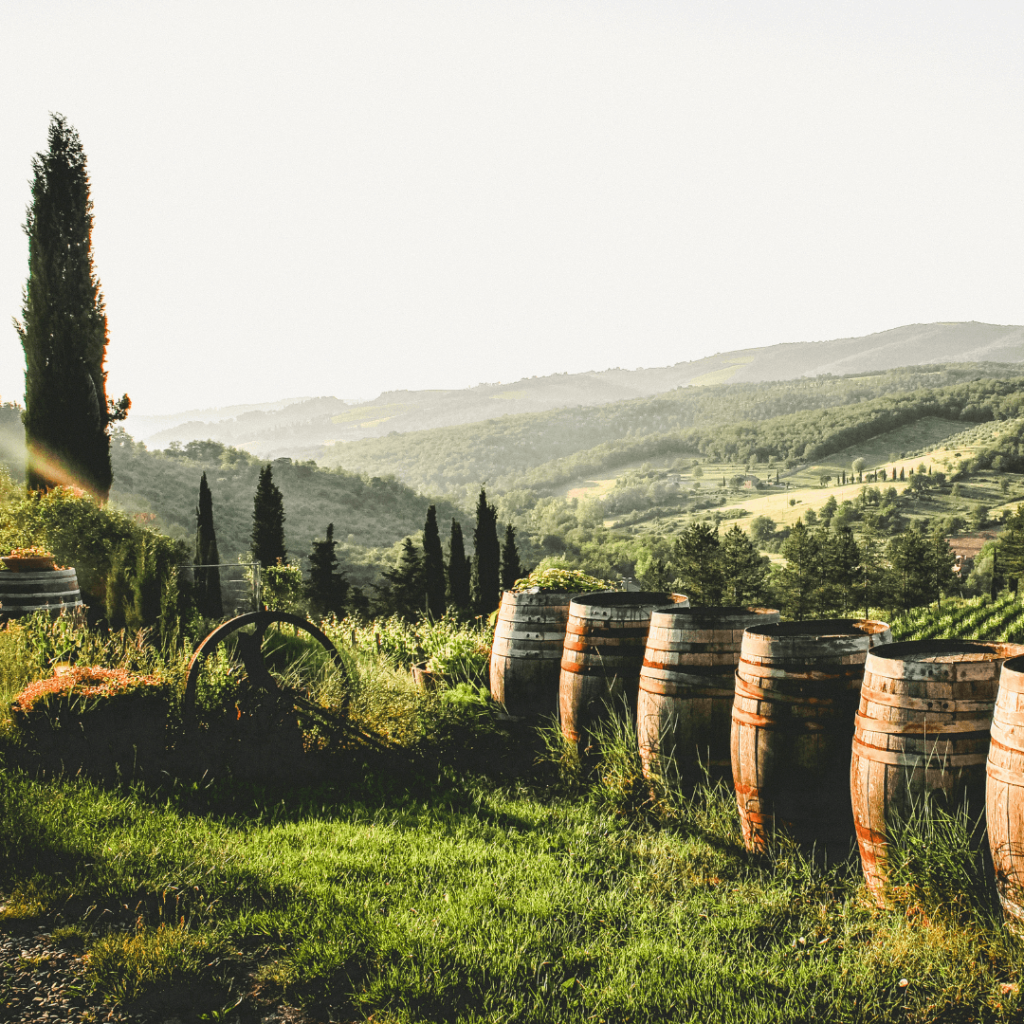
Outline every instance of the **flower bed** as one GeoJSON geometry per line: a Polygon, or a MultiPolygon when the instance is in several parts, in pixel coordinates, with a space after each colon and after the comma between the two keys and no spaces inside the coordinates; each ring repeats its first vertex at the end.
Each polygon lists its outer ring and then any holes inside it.
{"type": "Polygon", "coordinates": [[[136,766],[162,754],[169,696],[167,684],[154,676],[92,666],[61,668],[51,677],[33,682],[18,694],[11,705],[12,720],[44,758],[57,761],[64,770],[88,769],[106,773],[116,767],[136,766]]]}

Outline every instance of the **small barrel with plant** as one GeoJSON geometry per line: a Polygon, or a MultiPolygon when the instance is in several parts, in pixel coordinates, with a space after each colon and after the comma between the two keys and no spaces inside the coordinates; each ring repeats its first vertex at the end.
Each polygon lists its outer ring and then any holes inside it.
{"type": "Polygon", "coordinates": [[[595,726],[607,713],[607,707],[626,706],[635,719],[640,676],[651,616],[655,608],[671,603],[688,604],[686,596],[665,592],[635,592],[583,594],[571,600],[560,668],[559,705],[562,732],[567,740],[580,746],[586,744],[595,726]]]}
{"type": "Polygon", "coordinates": [[[730,736],[736,672],[745,628],[779,621],[781,615],[777,609],[754,607],[687,608],[675,605],[653,611],[640,679],[637,718],[638,742],[645,775],[673,773],[688,782],[696,782],[707,772],[711,779],[732,782],[730,736]]]}
{"type": "Polygon", "coordinates": [[[54,568],[54,554],[39,547],[15,548],[0,560],[5,568],[0,573],[0,622],[42,611],[57,613],[82,608],[83,603],[75,568],[54,568]]]}
{"type": "Polygon", "coordinates": [[[490,690],[493,699],[505,705],[510,714],[527,717],[555,716],[558,710],[559,676],[570,602],[576,594],[591,591],[611,591],[615,585],[577,570],[548,568],[538,570],[517,581],[513,588],[504,592],[496,623],[490,663],[490,690]]]}

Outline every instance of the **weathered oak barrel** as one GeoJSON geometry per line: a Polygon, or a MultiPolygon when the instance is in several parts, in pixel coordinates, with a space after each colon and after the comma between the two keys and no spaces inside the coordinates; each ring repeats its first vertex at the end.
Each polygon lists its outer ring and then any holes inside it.
{"type": "Polygon", "coordinates": [[[490,666],[490,691],[493,699],[504,704],[510,714],[524,716],[550,716],[558,713],[559,675],[570,602],[574,595],[567,592],[516,592],[509,590],[503,594],[495,629],[490,666]]]}
{"type": "Polygon", "coordinates": [[[76,570],[70,568],[30,572],[0,571],[0,621],[44,610],[57,612],[84,607],[78,584],[76,570]]]}
{"type": "Polygon", "coordinates": [[[851,761],[851,792],[862,864],[868,888],[879,897],[886,881],[886,827],[894,817],[905,817],[937,800],[949,810],[965,805],[978,814],[983,806],[986,762],[1001,665],[1007,659],[1024,653],[1021,645],[938,639],[890,644],[871,652],[866,661],[851,761]]]}
{"type": "Polygon", "coordinates": [[[754,607],[671,608],[657,608],[652,614],[639,685],[637,724],[640,753],[645,775],[675,773],[686,782],[698,781],[706,769],[712,779],[732,781],[730,737],[736,673],[745,628],[780,621],[779,610],[754,607]]]}
{"type": "Polygon", "coordinates": [[[604,592],[581,595],[571,600],[560,666],[559,705],[562,733],[570,741],[582,745],[594,726],[605,714],[607,705],[621,703],[625,697],[635,717],[640,674],[651,614],[656,607],[671,603],[688,604],[686,597],[665,592],[641,592],[604,592]]]}
{"type": "Polygon", "coordinates": [[[986,815],[988,839],[992,856],[997,892],[1004,912],[1019,932],[1024,924],[1024,657],[1015,657],[1003,663],[991,728],[991,739],[986,768],[986,815]]]}
{"type": "Polygon", "coordinates": [[[887,624],[871,620],[833,619],[754,626],[745,630],[736,677],[736,690],[732,714],[731,753],[734,780],[744,841],[749,850],[763,850],[774,831],[785,832],[802,845],[826,855],[847,853],[854,833],[849,787],[850,753],[864,663],[870,649],[892,639],[887,624]]]}

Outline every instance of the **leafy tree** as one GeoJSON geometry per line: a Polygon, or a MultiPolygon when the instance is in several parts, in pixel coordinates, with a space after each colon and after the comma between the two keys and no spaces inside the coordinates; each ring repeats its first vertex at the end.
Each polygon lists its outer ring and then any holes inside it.
{"type": "Polygon", "coordinates": [[[725,603],[733,605],[745,605],[758,604],[764,600],[769,563],[768,559],[760,554],[750,538],[735,524],[722,538],[720,546],[720,561],[724,581],[723,592],[725,603]]]}
{"type": "Polygon", "coordinates": [[[327,525],[325,540],[313,540],[309,556],[310,569],[306,587],[306,595],[312,612],[321,617],[332,614],[340,617],[344,611],[348,588],[348,583],[343,574],[339,573],[333,523],[327,525]]]}
{"type": "Polygon", "coordinates": [[[474,547],[472,589],[473,603],[477,614],[488,615],[497,607],[500,599],[500,550],[497,534],[496,509],[487,503],[485,490],[481,488],[476,509],[476,523],[474,531],[474,547]]]}
{"type": "Polygon", "coordinates": [[[444,557],[437,523],[436,506],[432,504],[428,507],[423,534],[423,566],[427,605],[431,617],[437,619],[444,615],[446,608],[446,583],[444,557]]]}
{"type": "Polygon", "coordinates": [[[453,517],[451,528],[449,546],[449,557],[447,569],[447,590],[446,595],[448,605],[467,613],[471,605],[471,565],[465,554],[461,524],[453,517]]]}
{"type": "Polygon", "coordinates": [[[952,589],[957,585],[957,578],[955,572],[956,557],[950,547],[943,530],[937,526],[933,526],[929,538],[929,567],[931,571],[931,580],[932,594],[941,605],[941,594],[952,589]]]}
{"type": "Polygon", "coordinates": [[[691,604],[699,606],[712,606],[720,604],[722,600],[724,582],[719,550],[720,546],[717,529],[703,523],[691,523],[683,531],[673,546],[673,561],[678,570],[677,587],[690,598],[691,604]]]}
{"type": "Polygon", "coordinates": [[[252,519],[251,549],[255,560],[265,569],[287,561],[284,533],[284,525],[285,517],[282,494],[273,481],[271,466],[268,464],[261,470],[255,495],[252,519]]]}
{"type": "Polygon", "coordinates": [[[206,617],[217,618],[223,616],[223,608],[220,575],[218,566],[220,561],[214,525],[212,496],[205,472],[201,475],[198,505],[196,511],[196,528],[194,584],[195,601],[199,612],[206,617]]]}
{"type": "Polygon", "coordinates": [[[24,227],[29,240],[29,274],[23,294],[22,320],[15,323],[26,358],[26,384],[24,421],[28,454],[28,481],[30,488],[45,489],[58,484],[76,484],[105,501],[112,483],[109,426],[126,416],[131,403],[126,395],[116,402],[107,401],[104,363],[108,341],[104,303],[93,263],[91,243],[93,213],[86,159],[78,134],[61,114],[51,115],[48,151],[33,158],[32,200],[24,227]]]}
{"type": "Polygon", "coordinates": [[[507,590],[512,588],[517,580],[524,575],[523,567],[520,561],[516,543],[516,531],[510,522],[506,527],[505,538],[501,553],[501,590],[507,590]]]}

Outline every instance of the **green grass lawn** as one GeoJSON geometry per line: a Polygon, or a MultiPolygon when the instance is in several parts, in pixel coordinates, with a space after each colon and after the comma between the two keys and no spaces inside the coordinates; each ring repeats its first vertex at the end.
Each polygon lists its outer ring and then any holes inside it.
{"type": "MultiPolygon", "coordinates": [[[[866,896],[855,855],[826,869],[783,842],[768,856],[749,856],[741,845],[735,799],[722,788],[687,793],[643,781],[631,731],[613,726],[602,739],[603,757],[586,773],[553,732],[502,720],[488,700],[467,685],[437,694],[416,693],[404,672],[356,648],[342,650],[355,680],[352,712],[363,729],[387,741],[383,746],[355,742],[309,756],[313,767],[301,777],[245,777],[233,768],[106,784],[43,776],[8,727],[0,733],[0,928],[50,927],[57,941],[89,953],[87,981],[112,1002],[183,1019],[255,1021],[260,1006],[303,1005],[313,1020],[396,1022],[1008,1021],[1021,1019],[1020,981],[1024,948],[1000,923],[983,865],[957,819],[907,826],[911,841],[899,847],[889,905],[879,909],[866,896]]],[[[34,646],[0,647],[0,670],[27,670],[34,646]]]]}

